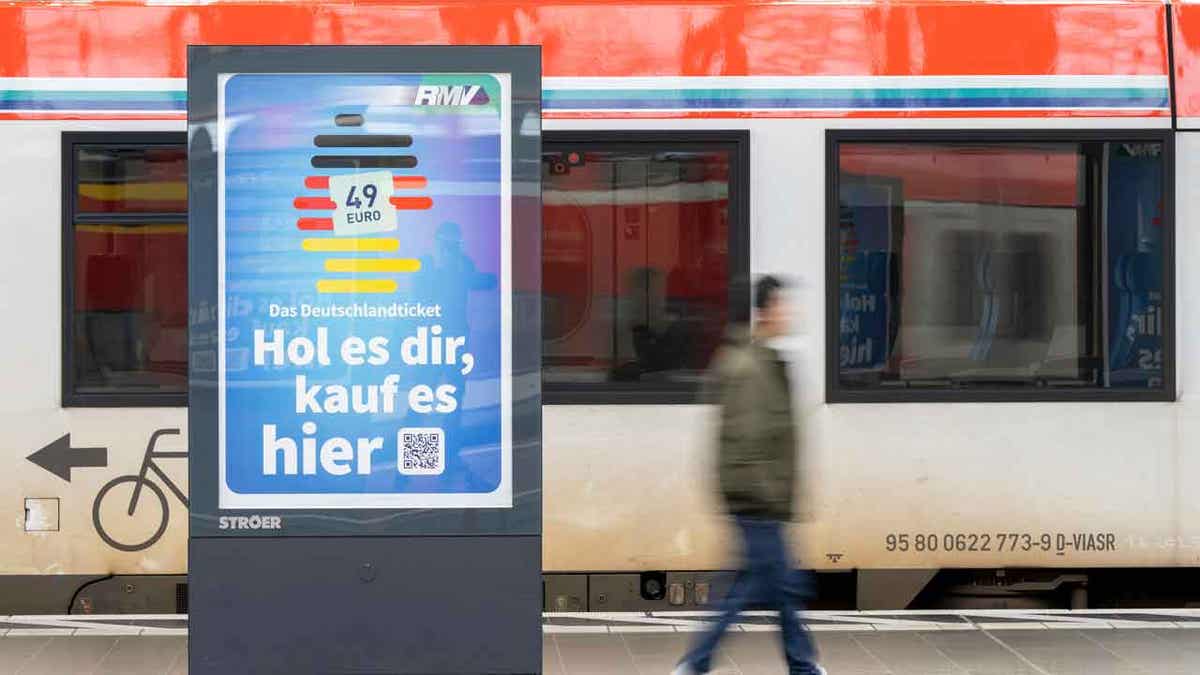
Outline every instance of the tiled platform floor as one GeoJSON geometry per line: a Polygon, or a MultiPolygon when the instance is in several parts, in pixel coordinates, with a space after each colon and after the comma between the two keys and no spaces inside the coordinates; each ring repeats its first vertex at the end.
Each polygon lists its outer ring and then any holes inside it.
{"type": "MultiPolygon", "coordinates": [[[[1176,675],[1200,673],[1200,613],[1192,610],[1148,612],[1032,613],[1027,612],[949,613],[812,613],[814,634],[823,663],[832,675],[1096,675],[1117,674],[1176,675]]],[[[105,675],[181,674],[187,672],[186,617],[0,617],[0,675],[105,675]]],[[[667,675],[701,624],[696,615],[604,615],[547,615],[543,646],[544,672],[548,675],[667,675]]],[[[720,655],[718,672],[733,675],[784,674],[777,629],[765,616],[752,617],[729,635],[720,655]]]]}
{"type": "MultiPolygon", "coordinates": [[[[822,663],[831,675],[1106,675],[1110,674],[1177,675],[1200,673],[1200,629],[1119,629],[1103,632],[1064,630],[1023,630],[943,632],[832,632],[815,634],[822,663]]],[[[687,635],[622,633],[605,635],[546,635],[544,643],[544,671],[547,675],[668,674],[686,645],[687,635]]],[[[777,633],[754,632],[733,634],[724,647],[718,673],[749,675],[785,675],[777,633]]]]}

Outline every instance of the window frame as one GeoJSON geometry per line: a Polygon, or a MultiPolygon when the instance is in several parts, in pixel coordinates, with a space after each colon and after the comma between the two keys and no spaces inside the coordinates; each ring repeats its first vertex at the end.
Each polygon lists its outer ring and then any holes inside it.
{"type": "Polygon", "coordinates": [[[1170,129],[1103,129],[930,129],[914,130],[892,129],[826,130],[825,249],[825,399],[830,404],[855,403],[1058,402],[1173,402],[1177,399],[1176,365],[1175,169],[1174,134],[1170,129]],[[1162,144],[1163,180],[1163,386],[1159,390],[1101,389],[1052,389],[1044,388],[1010,389],[979,387],[952,389],[878,389],[856,390],[842,388],[840,384],[840,262],[839,211],[839,148],[842,143],[900,144],[909,143],[968,143],[1119,142],[1158,142],[1162,144]]]}
{"type": "MultiPolygon", "coordinates": [[[[544,131],[542,135],[543,154],[554,145],[571,144],[574,149],[614,151],[643,151],[660,147],[671,150],[727,150],[730,154],[728,270],[729,315],[734,321],[748,319],[750,310],[749,284],[750,272],[750,131],[744,130],[598,130],[544,131]]],[[[547,382],[542,376],[542,402],[547,405],[595,404],[606,405],[631,405],[694,404],[699,402],[700,383],[547,382]]]]}
{"type": "Polygon", "coordinates": [[[188,224],[188,213],[104,213],[82,214],[77,212],[77,180],[75,156],[78,147],[99,146],[111,148],[144,148],[150,146],[176,146],[187,149],[186,132],[62,132],[61,137],[62,165],[62,183],[61,234],[62,238],[61,279],[62,290],[61,321],[61,407],[121,407],[126,408],[185,407],[189,404],[187,390],[178,393],[121,391],[113,392],[79,392],[75,390],[74,325],[75,291],[74,285],[75,251],[74,227],[76,223],[101,224],[142,224],[155,223],[188,224]]]}

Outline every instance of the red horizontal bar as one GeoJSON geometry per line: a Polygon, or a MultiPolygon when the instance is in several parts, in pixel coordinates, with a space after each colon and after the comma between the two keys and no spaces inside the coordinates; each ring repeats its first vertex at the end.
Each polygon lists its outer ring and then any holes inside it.
{"type": "MultiPolygon", "coordinates": [[[[390,201],[396,208],[406,210],[425,210],[432,207],[433,201],[430,197],[391,197],[390,201]]],[[[294,199],[294,208],[303,209],[319,209],[330,210],[335,209],[336,205],[334,201],[325,197],[298,197],[294,199]]]]}
{"type": "Polygon", "coordinates": [[[294,206],[298,209],[326,209],[333,210],[336,206],[332,199],[325,197],[298,197],[294,199],[294,206]]]}
{"type": "Polygon", "coordinates": [[[431,208],[433,204],[433,200],[428,197],[391,197],[390,201],[397,209],[414,210],[425,210],[431,208]]]}
{"type": "Polygon", "coordinates": [[[427,178],[423,176],[393,176],[393,186],[398,189],[418,189],[426,187],[428,183],[427,178]]]}
{"type": "MultiPolygon", "coordinates": [[[[397,189],[418,189],[426,187],[428,183],[427,177],[421,176],[393,176],[393,186],[397,189]]],[[[305,178],[304,184],[306,188],[313,189],[327,189],[329,185],[329,176],[310,176],[305,178]]]]}
{"type": "Polygon", "coordinates": [[[318,230],[322,230],[329,231],[333,230],[333,222],[331,218],[300,218],[297,222],[298,229],[307,231],[318,230]]]}

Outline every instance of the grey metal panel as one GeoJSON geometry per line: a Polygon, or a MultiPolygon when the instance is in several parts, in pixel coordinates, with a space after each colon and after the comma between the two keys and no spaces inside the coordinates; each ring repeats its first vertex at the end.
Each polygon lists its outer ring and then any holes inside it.
{"type": "MultiPolygon", "coordinates": [[[[651,599],[643,596],[641,588],[641,575],[616,573],[587,575],[587,611],[609,612],[616,611],[658,611],[712,609],[717,606],[727,593],[736,575],[731,572],[666,572],[667,594],[659,599],[651,599]],[[678,605],[671,602],[671,590],[673,586],[681,586],[683,603],[678,605]]],[[[547,611],[569,611],[554,607],[548,581],[547,601],[547,611]]]]}
{"type": "Polygon", "coordinates": [[[192,674],[353,673],[540,673],[542,659],[540,548],[539,537],[509,536],[501,537],[429,537],[195,538],[188,552],[194,571],[190,589],[190,665],[192,674]]]}
{"type": "Polygon", "coordinates": [[[109,578],[103,578],[79,588],[70,612],[80,614],[170,614],[180,611],[186,611],[186,607],[180,607],[178,602],[181,585],[185,585],[187,580],[185,575],[120,575],[109,578]]]}
{"type": "Polygon", "coordinates": [[[937,574],[939,569],[890,569],[888,570],[859,570],[857,577],[857,608],[862,609],[882,610],[887,609],[905,609],[937,574]]]}
{"type": "Polygon", "coordinates": [[[35,614],[51,614],[70,613],[73,597],[76,590],[91,582],[104,579],[106,575],[50,575],[0,575],[0,615],[35,614]]]}
{"type": "Polygon", "coordinates": [[[635,611],[648,609],[640,594],[640,575],[635,574],[615,574],[591,575],[589,587],[588,610],[593,611],[607,612],[612,611],[635,611]]]}
{"type": "Polygon", "coordinates": [[[588,592],[588,574],[562,574],[560,575],[544,575],[543,580],[544,596],[543,600],[544,604],[543,609],[550,612],[578,612],[587,610],[588,592]]]}

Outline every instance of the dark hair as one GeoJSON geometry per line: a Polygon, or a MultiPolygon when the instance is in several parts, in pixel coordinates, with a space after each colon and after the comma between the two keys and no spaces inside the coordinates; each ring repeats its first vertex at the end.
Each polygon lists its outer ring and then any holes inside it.
{"type": "Polygon", "coordinates": [[[754,307],[759,310],[765,309],[777,296],[778,292],[786,287],[785,283],[780,279],[771,275],[765,275],[758,280],[755,284],[754,291],[754,307]]]}

